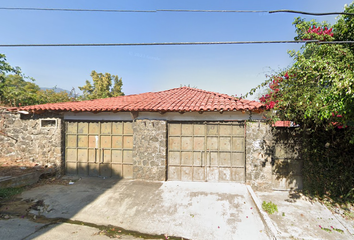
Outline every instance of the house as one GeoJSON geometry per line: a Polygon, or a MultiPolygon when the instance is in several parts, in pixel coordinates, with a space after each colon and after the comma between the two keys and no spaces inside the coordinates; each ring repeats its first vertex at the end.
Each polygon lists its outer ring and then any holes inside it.
{"type": "Polygon", "coordinates": [[[265,107],[259,102],[236,98],[228,95],[186,87],[170,89],[170,90],[86,101],[35,105],[9,109],[12,113],[5,122],[7,133],[19,142],[15,143],[9,139],[3,141],[6,146],[0,153],[5,156],[24,157],[54,165],[60,173],[107,177],[161,181],[169,180],[183,181],[246,182],[254,185],[269,186],[272,178],[272,168],[269,157],[265,151],[264,145],[272,142],[269,132],[270,127],[261,121],[265,107]]]}

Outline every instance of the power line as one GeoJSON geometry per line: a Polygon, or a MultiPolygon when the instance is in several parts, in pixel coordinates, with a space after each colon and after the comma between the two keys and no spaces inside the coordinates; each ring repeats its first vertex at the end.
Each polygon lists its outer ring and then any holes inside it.
{"type": "Polygon", "coordinates": [[[308,15],[314,15],[318,16],[331,15],[350,15],[354,16],[354,13],[338,12],[319,13],[315,13],[299,11],[289,10],[276,10],[272,11],[269,11],[269,13],[294,13],[308,15]]]}
{"type": "MultiPolygon", "coordinates": [[[[61,44],[0,44],[0,47],[98,47],[127,46],[161,46],[184,45],[224,45],[247,44],[288,44],[311,43],[330,43],[328,42],[321,42],[317,40],[301,40],[299,41],[235,41],[213,42],[165,42],[157,43],[159,42],[151,43],[81,43],[75,44],[77,43],[61,44]]],[[[343,43],[354,43],[354,41],[334,41],[330,44],[343,43]]]]}
{"type": "Polygon", "coordinates": [[[0,10],[15,10],[38,11],[56,11],[79,12],[104,12],[127,13],[146,13],[169,12],[193,12],[216,13],[293,13],[309,15],[315,15],[319,16],[330,15],[354,15],[354,13],[338,12],[316,13],[306,12],[302,11],[286,10],[287,9],[281,10],[274,10],[270,11],[262,10],[199,10],[177,9],[168,9],[146,10],[132,10],[110,9],[79,9],[57,8],[32,8],[10,7],[0,7],[0,10]]]}
{"type": "Polygon", "coordinates": [[[154,10],[121,10],[111,9],[113,10],[107,9],[75,9],[57,8],[18,8],[4,7],[0,7],[0,10],[15,10],[42,11],[59,11],[78,12],[125,12],[129,13],[134,12],[139,13],[146,12],[150,13],[148,12],[154,13],[158,11],[154,10]]]}

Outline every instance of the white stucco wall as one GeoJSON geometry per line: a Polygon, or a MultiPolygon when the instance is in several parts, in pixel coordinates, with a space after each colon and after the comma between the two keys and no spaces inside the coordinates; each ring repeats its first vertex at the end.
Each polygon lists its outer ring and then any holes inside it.
{"type": "MultiPolygon", "coordinates": [[[[237,111],[227,111],[222,113],[218,112],[205,112],[201,114],[196,112],[187,112],[182,114],[177,112],[170,112],[162,114],[155,112],[140,112],[136,118],[136,119],[140,120],[145,119],[155,120],[178,121],[221,121],[244,120],[262,120],[262,113],[252,113],[251,116],[249,111],[244,113],[237,111]]],[[[114,113],[110,112],[95,113],[85,112],[79,113],[68,112],[64,113],[64,120],[80,120],[103,121],[128,121],[133,120],[133,115],[129,112],[118,112],[114,113]]]]}

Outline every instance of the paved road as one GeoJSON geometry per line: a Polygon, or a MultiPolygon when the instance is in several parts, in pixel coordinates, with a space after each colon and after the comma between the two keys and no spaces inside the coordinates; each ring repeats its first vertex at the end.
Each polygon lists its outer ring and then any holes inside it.
{"type": "Polygon", "coordinates": [[[44,207],[39,208],[39,211],[32,211],[33,214],[41,214],[48,218],[64,218],[102,225],[110,225],[117,226],[130,230],[151,234],[163,234],[197,240],[234,239],[268,239],[264,226],[245,185],[233,183],[197,183],[175,182],[152,182],[130,181],[125,180],[117,181],[111,179],[89,178],[84,178],[72,185],[47,185],[32,189],[23,193],[21,197],[25,199],[44,200],[44,207]]]}

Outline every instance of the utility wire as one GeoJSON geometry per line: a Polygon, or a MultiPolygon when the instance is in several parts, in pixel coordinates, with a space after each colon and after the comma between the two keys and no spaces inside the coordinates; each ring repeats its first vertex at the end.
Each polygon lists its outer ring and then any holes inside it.
{"type": "Polygon", "coordinates": [[[323,42],[316,40],[302,40],[298,41],[236,41],[214,42],[165,42],[157,43],[159,42],[151,43],[90,43],[84,44],[80,43],[76,44],[75,43],[63,44],[0,44],[0,47],[96,47],[101,46],[101,47],[124,46],[161,46],[184,45],[224,45],[247,44],[291,44],[306,43],[310,43],[331,44],[354,43],[354,41],[341,41],[323,42]]]}
{"type": "Polygon", "coordinates": [[[350,15],[354,16],[354,13],[337,12],[320,13],[313,13],[300,11],[288,10],[276,10],[272,11],[269,11],[269,13],[294,13],[308,15],[314,15],[318,16],[331,15],[350,15]]]}
{"type": "Polygon", "coordinates": [[[286,10],[274,10],[270,11],[262,10],[199,10],[177,9],[168,9],[146,10],[130,10],[108,9],[79,9],[57,8],[32,8],[10,7],[0,7],[0,10],[16,10],[39,11],[56,11],[79,12],[105,12],[128,13],[146,13],[169,12],[195,12],[218,13],[293,13],[309,15],[315,15],[319,16],[330,15],[354,15],[354,13],[338,12],[316,13],[306,12],[302,11],[286,10]]]}

